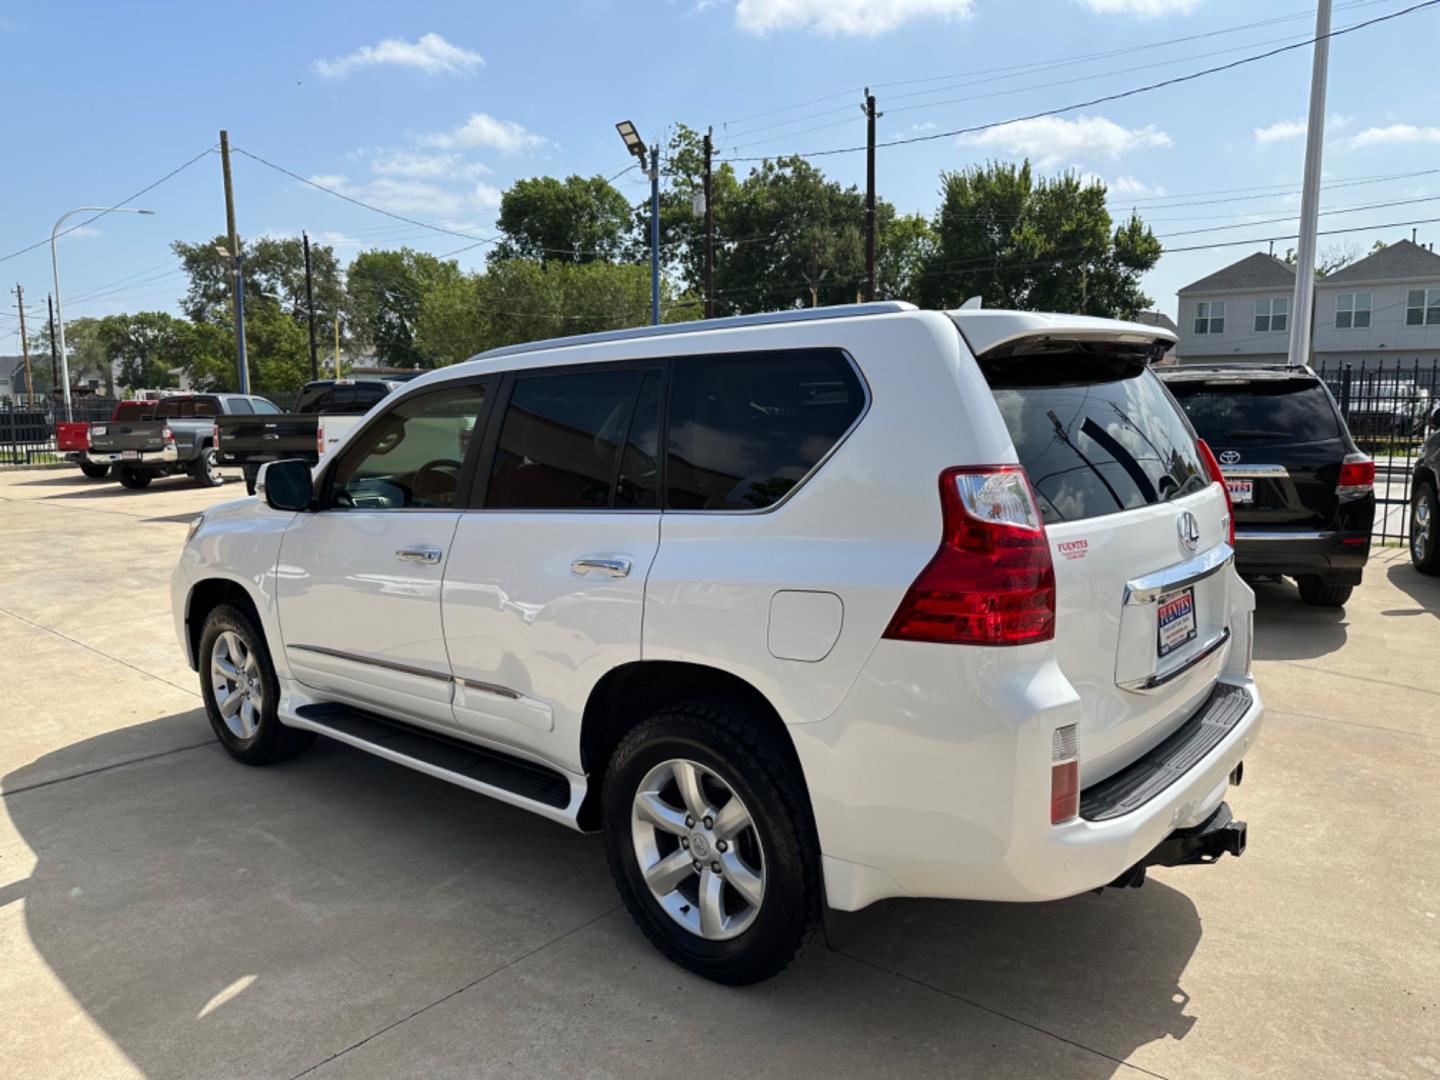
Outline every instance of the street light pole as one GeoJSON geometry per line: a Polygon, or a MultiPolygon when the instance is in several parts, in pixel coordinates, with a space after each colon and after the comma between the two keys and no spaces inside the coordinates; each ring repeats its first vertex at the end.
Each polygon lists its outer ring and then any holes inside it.
{"type": "Polygon", "coordinates": [[[62,388],[66,419],[73,419],[71,395],[59,274],[56,242],[61,226],[67,218],[77,213],[94,212],[98,215],[113,213],[133,213],[150,216],[154,214],[152,210],[139,208],[82,206],[63,213],[53,226],[50,240],[56,321],[58,330],[62,388]]]}
{"type": "Polygon", "coordinates": [[[1318,0],[1311,85],[1296,267],[1296,281],[1291,310],[1289,362],[1292,366],[1308,364],[1311,345],[1318,210],[1324,133],[1331,9],[1331,0],[1318,0]]]}
{"type": "Polygon", "coordinates": [[[657,325],[661,322],[660,303],[659,244],[659,147],[651,148],[650,163],[651,195],[651,301],[652,325],[657,325]]]}
{"type": "Polygon", "coordinates": [[[243,395],[249,395],[249,380],[244,318],[244,288],[243,261],[238,249],[234,251],[217,244],[214,250],[230,259],[232,263],[235,291],[235,328],[237,343],[238,392],[243,395]]]}

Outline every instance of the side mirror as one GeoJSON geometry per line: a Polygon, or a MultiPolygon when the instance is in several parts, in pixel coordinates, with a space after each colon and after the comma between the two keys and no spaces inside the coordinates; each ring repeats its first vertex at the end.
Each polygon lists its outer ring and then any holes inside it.
{"type": "Polygon", "coordinates": [[[256,492],[271,508],[282,511],[297,512],[310,510],[314,499],[314,487],[311,466],[303,460],[292,459],[265,463],[260,469],[256,479],[256,492]]]}

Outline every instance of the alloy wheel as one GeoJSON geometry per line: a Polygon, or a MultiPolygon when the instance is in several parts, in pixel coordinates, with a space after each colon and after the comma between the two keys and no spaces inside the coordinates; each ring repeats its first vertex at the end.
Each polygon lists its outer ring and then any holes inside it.
{"type": "Polygon", "coordinates": [[[1413,508],[1411,532],[1412,558],[1418,563],[1424,563],[1430,548],[1432,524],[1432,500],[1422,491],[1413,508]]]}
{"type": "Polygon", "coordinates": [[[217,636],[211,652],[211,678],[216,704],[222,718],[232,734],[241,739],[251,739],[258,729],[263,705],[263,682],[258,662],[253,651],[237,632],[228,630],[217,636]]]}

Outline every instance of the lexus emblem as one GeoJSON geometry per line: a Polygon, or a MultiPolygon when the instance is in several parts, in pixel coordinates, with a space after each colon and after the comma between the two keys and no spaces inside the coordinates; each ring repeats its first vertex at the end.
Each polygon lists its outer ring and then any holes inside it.
{"type": "Polygon", "coordinates": [[[1200,534],[1198,522],[1193,513],[1185,510],[1177,520],[1177,528],[1181,542],[1186,549],[1193,551],[1198,548],[1200,534]]]}
{"type": "Polygon", "coordinates": [[[1238,451],[1232,450],[1226,450],[1219,454],[1219,460],[1222,465],[1233,465],[1238,463],[1241,459],[1241,455],[1238,451]]]}

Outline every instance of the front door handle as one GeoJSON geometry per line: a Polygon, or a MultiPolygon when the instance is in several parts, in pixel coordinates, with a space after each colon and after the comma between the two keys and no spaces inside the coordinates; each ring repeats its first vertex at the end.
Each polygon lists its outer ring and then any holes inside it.
{"type": "Polygon", "coordinates": [[[597,575],[621,578],[628,576],[632,567],[631,559],[620,557],[587,557],[574,560],[571,565],[572,574],[581,575],[597,575]]]}
{"type": "Polygon", "coordinates": [[[402,561],[435,564],[440,562],[442,555],[441,549],[427,545],[418,545],[399,549],[395,553],[395,557],[402,561]]]}

